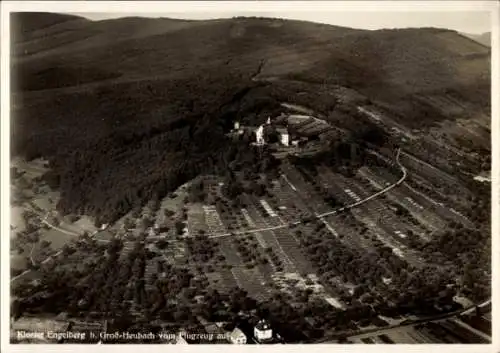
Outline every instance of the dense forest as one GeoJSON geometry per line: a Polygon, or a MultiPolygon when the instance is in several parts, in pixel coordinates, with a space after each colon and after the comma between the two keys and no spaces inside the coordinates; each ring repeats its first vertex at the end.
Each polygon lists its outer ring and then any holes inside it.
{"type": "MultiPolygon", "coordinates": [[[[45,156],[49,158],[52,171],[44,176],[51,186],[61,190],[62,199],[58,207],[63,213],[83,213],[98,217],[98,222],[110,222],[127,212],[131,207],[141,205],[153,197],[160,198],[201,173],[224,173],[232,162],[241,161],[257,152],[248,148],[248,142],[242,141],[236,142],[225,135],[234,121],[241,116],[238,103],[252,87],[260,85],[241,75],[229,72],[223,77],[214,77],[213,73],[198,75],[187,80],[166,81],[117,85],[115,88],[99,88],[96,95],[63,96],[58,98],[58,103],[73,98],[73,113],[79,116],[79,130],[60,129],[51,133],[52,140],[35,134],[16,138],[12,152],[22,154],[28,159],[45,156]],[[99,129],[91,124],[97,114],[108,120],[108,112],[113,114],[114,121],[103,121],[99,129]],[[123,110],[118,111],[113,106],[114,102],[123,99],[124,92],[129,97],[123,110]],[[166,107],[161,103],[165,101],[173,102],[166,107]],[[185,90],[175,90],[182,85],[185,90]],[[142,107],[148,103],[147,111],[142,107]],[[39,141],[44,141],[42,149],[39,141]],[[212,89],[205,93],[208,86],[212,89]]],[[[249,109],[248,105],[257,105],[254,111],[270,111],[273,107],[274,100],[250,102],[248,98],[243,107],[243,112],[249,109]]],[[[62,127],[69,115],[62,113],[52,118],[60,118],[62,127]]],[[[22,124],[23,116],[18,116],[22,124]]]]}
{"type": "MultiPolygon", "coordinates": [[[[84,94],[60,96],[54,106],[61,111],[51,118],[54,125],[59,117],[62,127],[69,114],[78,116],[78,130],[61,129],[50,132],[50,137],[34,133],[20,136],[14,140],[13,153],[20,153],[28,159],[44,156],[49,158],[51,171],[44,176],[49,185],[60,190],[62,198],[57,208],[64,213],[88,214],[97,217],[97,223],[110,223],[132,208],[143,204],[152,198],[160,198],[201,173],[227,175],[227,171],[242,171],[242,167],[252,173],[269,171],[277,165],[266,149],[257,157],[257,151],[248,147],[251,137],[247,135],[237,141],[225,135],[236,120],[252,124],[262,123],[269,115],[278,112],[279,100],[284,98],[279,90],[265,83],[252,82],[249,76],[234,70],[221,78],[210,72],[184,80],[126,83],[118,84],[114,87],[98,88],[95,95],[84,94]],[[122,99],[125,92],[127,96],[123,110],[117,110],[113,103],[122,99]],[[73,103],[71,111],[65,110],[67,98],[73,103]],[[98,123],[99,128],[92,125],[97,116],[103,116],[98,123]],[[209,86],[211,90],[206,94],[204,88],[209,86]],[[185,91],[175,89],[180,86],[184,87],[185,91]],[[112,114],[113,120],[109,121],[108,114],[112,114]],[[254,168],[262,162],[262,168],[254,168]],[[147,104],[149,109],[141,108],[147,104]]],[[[365,122],[366,127],[353,132],[353,141],[332,141],[327,151],[339,150],[345,158],[351,158],[343,151],[354,143],[360,154],[365,143],[374,142],[384,144],[387,136],[382,130],[365,122]]],[[[22,115],[18,115],[18,126],[22,128],[25,120],[34,121],[31,114],[25,110],[22,115]]],[[[38,114],[39,124],[47,117],[38,114]]],[[[329,158],[322,155],[317,158],[329,158]]]]}

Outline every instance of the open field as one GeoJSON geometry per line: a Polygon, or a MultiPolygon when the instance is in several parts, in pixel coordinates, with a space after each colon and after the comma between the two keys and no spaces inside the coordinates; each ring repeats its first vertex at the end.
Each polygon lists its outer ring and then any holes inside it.
{"type": "Polygon", "coordinates": [[[20,270],[24,270],[27,268],[29,260],[27,258],[25,253],[19,255],[17,254],[11,254],[10,257],[10,267],[13,269],[20,270]]]}
{"type": "Polygon", "coordinates": [[[23,175],[27,178],[32,181],[34,179],[39,178],[45,173],[49,170],[47,166],[47,161],[39,158],[31,161],[27,161],[21,158],[13,158],[11,161],[11,167],[17,168],[19,172],[24,173],[23,175]]]}
{"type": "MultiPolygon", "coordinates": [[[[11,207],[11,226],[13,226],[15,231],[20,232],[24,232],[22,231],[26,230],[26,225],[22,215],[24,208],[18,206],[16,207],[11,207]]],[[[11,232],[11,237],[13,236],[14,232],[11,232]]]]}
{"type": "Polygon", "coordinates": [[[187,226],[189,230],[190,234],[194,235],[199,233],[200,231],[205,232],[207,231],[207,226],[205,222],[205,213],[203,207],[203,205],[199,204],[192,204],[188,205],[187,220],[187,226]]]}
{"type": "Polygon", "coordinates": [[[95,226],[93,221],[87,216],[81,216],[77,221],[73,223],[73,224],[77,230],[85,231],[91,234],[98,230],[95,226]]]}
{"type": "Polygon", "coordinates": [[[264,300],[269,297],[269,291],[265,285],[266,283],[264,278],[260,272],[257,268],[251,269],[244,268],[240,267],[234,267],[231,271],[239,287],[247,291],[251,297],[253,297],[258,300],[264,300]]]}
{"type": "Polygon", "coordinates": [[[66,244],[71,242],[75,240],[77,238],[74,236],[72,236],[62,232],[55,229],[51,229],[45,231],[41,233],[40,240],[41,241],[45,241],[43,240],[50,242],[50,247],[55,250],[59,250],[61,248],[66,244]]]}
{"type": "Polygon", "coordinates": [[[98,241],[109,241],[114,238],[114,234],[111,232],[107,230],[103,230],[105,231],[99,231],[92,237],[94,238],[98,241]]]}
{"type": "Polygon", "coordinates": [[[225,257],[228,264],[232,266],[242,266],[243,262],[237,253],[237,251],[232,241],[229,237],[224,237],[226,238],[222,238],[218,239],[218,241],[221,251],[225,257]]]}
{"type": "Polygon", "coordinates": [[[186,189],[188,188],[188,183],[180,187],[174,192],[169,196],[166,197],[161,200],[160,209],[156,215],[156,219],[157,223],[162,224],[165,220],[165,216],[164,211],[167,210],[177,213],[179,212],[184,204],[184,200],[187,195],[186,189]]]}

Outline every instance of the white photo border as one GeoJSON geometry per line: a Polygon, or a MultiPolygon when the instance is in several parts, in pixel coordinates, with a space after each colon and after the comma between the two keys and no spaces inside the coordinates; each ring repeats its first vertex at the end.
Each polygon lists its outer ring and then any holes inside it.
{"type": "Polygon", "coordinates": [[[237,12],[250,17],[263,12],[278,14],[282,11],[303,12],[323,12],[327,11],[346,12],[428,12],[483,11],[491,13],[492,61],[491,111],[492,151],[492,278],[493,320],[492,324],[493,342],[488,345],[447,345],[443,344],[385,345],[309,345],[314,351],[330,352],[334,350],[342,352],[440,352],[500,352],[500,310],[500,248],[499,197],[500,163],[498,159],[500,131],[499,110],[500,97],[499,84],[500,6],[494,1],[304,1],[57,1],[1,1],[1,117],[0,121],[1,165],[1,263],[1,352],[25,352],[29,351],[44,352],[62,351],[79,352],[113,350],[121,352],[133,352],[172,349],[176,351],[202,352],[245,351],[263,350],[282,351],[298,351],[303,348],[298,345],[249,346],[211,345],[178,345],[174,347],[162,345],[88,345],[10,344],[9,304],[10,290],[9,252],[10,186],[9,174],[10,152],[10,104],[9,57],[10,39],[9,18],[11,12],[30,12],[87,13],[91,12],[108,13],[166,13],[232,13],[237,12]]]}

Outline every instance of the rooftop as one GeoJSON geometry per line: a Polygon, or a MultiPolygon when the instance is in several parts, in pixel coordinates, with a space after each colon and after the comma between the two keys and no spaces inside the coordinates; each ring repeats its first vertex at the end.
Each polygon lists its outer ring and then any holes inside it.
{"type": "Polygon", "coordinates": [[[246,336],[237,326],[231,333],[231,338],[233,338],[244,337],[242,336],[246,337],[246,336]]]}
{"type": "Polygon", "coordinates": [[[268,330],[272,329],[271,328],[270,324],[266,321],[264,320],[260,320],[255,327],[257,329],[261,331],[268,330]]]}

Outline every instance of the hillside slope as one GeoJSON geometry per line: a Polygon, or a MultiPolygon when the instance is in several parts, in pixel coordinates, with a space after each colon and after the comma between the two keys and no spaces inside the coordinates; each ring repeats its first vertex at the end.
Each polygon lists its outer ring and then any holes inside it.
{"type": "Polygon", "coordinates": [[[184,70],[217,66],[228,61],[238,68],[254,67],[261,60],[267,61],[262,73],[267,75],[280,75],[301,73],[354,86],[373,86],[374,92],[381,84],[393,86],[395,91],[402,89],[420,92],[446,88],[458,83],[465,86],[473,85],[488,77],[487,63],[489,55],[488,49],[451,31],[436,29],[364,31],[296,21],[261,19],[243,19],[200,21],[185,21],[162,19],[125,18],[121,19],[94,22],[84,21],[72,21],[37,30],[28,39],[14,44],[14,50],[20,59],[15,61],[20,71],[40,70],[49,67],[86,67],[96,62],[102,71],[114,72],[131,77],[186,75],[184,70]]]}
{"type": "Polygon", "coordinates": [[[466,36],[479,43],[484,45],[488,47],[491,47],[491,32],[484,32],[486,33],[478,34],[470,34],[464,33],[464,36],[466,36]]]}
{"type": "Polygon", "coordinates": [[[10,17],[12,34],[15,40],[22,40],[31,34],[51,27],[75,21],[79,21],[88,22],[88,20],[82,17],[68,14],[64,14],[40,12],[21,12],[17,13],[11,13],[10,17]]]}
{"type": "MultiPolygon", "coordinates": [[[[489,114],[489,49],[452,31],[431,28],[423,29],[366,31],[298,21],[252,18],[199,21],[133,18],[99,21],[48,14],[18,14],[13,17],[12,104],[13,154],[21,154],[30,158],[42,155],[50,158],[54,170],[53,181],[61,186],[63,198],[60,206],[63,211],[83,212],[113,219],[133,204],[142,202],[155,193],[164,194],[198,173],[202,168],[220,170],[228,158],[224,130],[234,120],[251,114],[258,120],[277,108],[282,100],[294,101],[302,91],[310,96],[309,104],[316,109],[322,104],[326,116],[338,100],[326,91],[319,94],[318,84],[347,89],[391,109],[402,124],[420,128],[447,120],[469,118],[479,111],[489,114]],[[458,113],[450,114],[449,97],[468,104],[458,113]],[[300,92],[285,83],[287,78],[299,82],[300,92]],[[258,79],[270,77],[281,79],[273,84],[258,79]],[[29,26],[35,17],[39,25],[29,26]]],[[[354,120],[347,128],[356,129],[358,125],[354,120]]]]}

